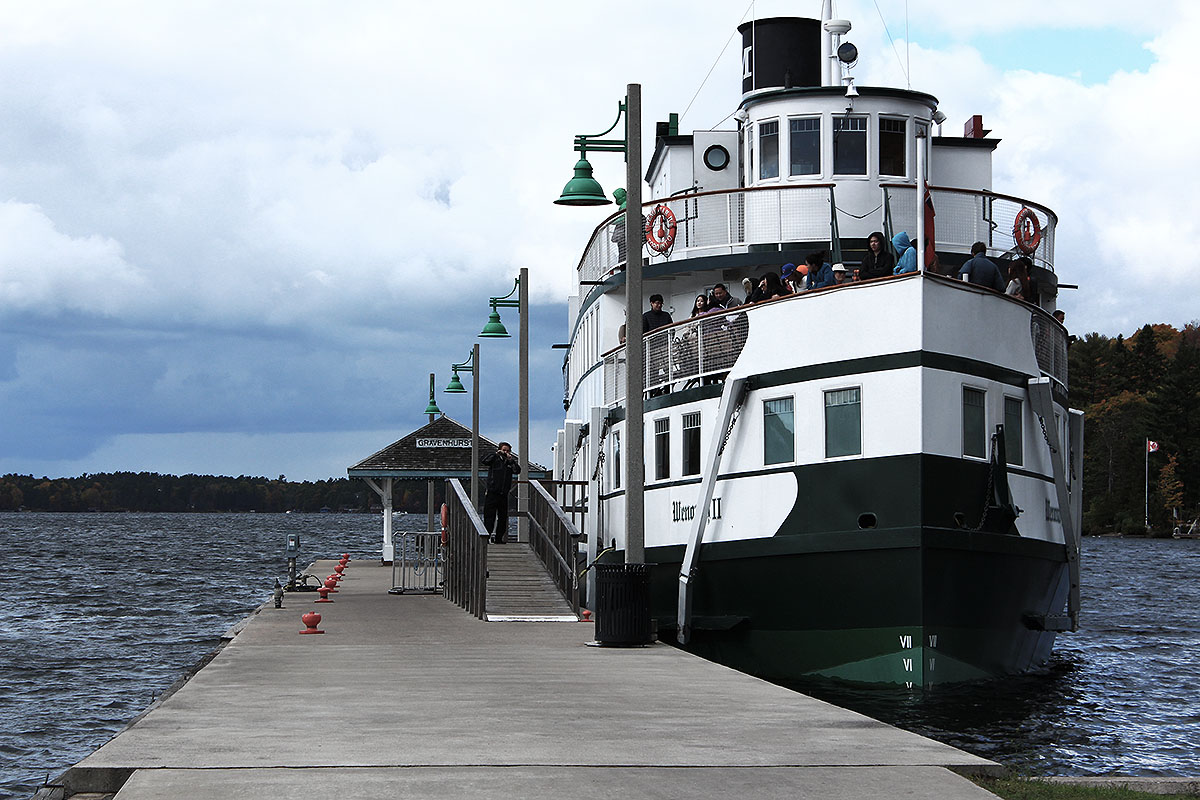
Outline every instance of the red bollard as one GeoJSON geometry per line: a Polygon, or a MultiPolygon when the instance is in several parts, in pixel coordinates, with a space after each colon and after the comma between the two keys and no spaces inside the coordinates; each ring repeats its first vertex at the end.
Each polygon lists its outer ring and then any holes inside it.
{"type": "Polygon", "coordinates": [[[334,572],[340,577],[341,577],[346,567],[340,563],[334,567],[334,572]]]}
{"type": "Polygon", "coordinates": [[[323,586],[322,586],[317,589],[318,594],[320,595],[320,599],[313,603],[328,603],[335,602],[327,598],[330,590],[323,586]]]}
{"type": "Polygon", "coordinates": [[[302,621],[307,626],[305,630],[299,631],[300,634],[321,634],[326,633],[322,630],[317,629],[322,617],[319,613],[309,612],[302,615],[302,621]]]}
{"type": "Polygon", "coordinates": [[[594,622],[591,611],[586,609],[582,610],[582,617],[581,621],[586,622],[594,622]]]}
{"type": "Polygon", "coordinates": [[[327,578],[324,585],[329,593],[337,593],[338,591],[336,587],[337,582],[332,576],[327,578]]]}
{"type": "Polygon", "coordinates": [[[349,562],[350,558],[350,557],[348,553],[344,553],[342,557],[344,559],[349,562]]]}

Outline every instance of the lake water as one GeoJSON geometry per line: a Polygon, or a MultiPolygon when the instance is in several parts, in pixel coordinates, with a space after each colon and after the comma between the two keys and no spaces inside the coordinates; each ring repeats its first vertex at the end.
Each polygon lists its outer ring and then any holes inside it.
{"type": "MultiPolygon", "coordinates": [[[[347,552],[357,559],[378,559],[382,523],[376,514],[66,514],[0,513],[0,551],[5,578],[0,633],[0,798],[28,798],[48,775],[54,777],[105,742],[218,644],[221,634],[268,598],[275,578],[285,575],[284,542],[288,532],[302,535],[302,564],[347,552]]],[[[1027,772],[1042,774],[1200,775],[1200,703],[1195,690],[1200,670],[1200,540],[1085,539],[1083,551],[1083,631],[1060,637],[1052,665],[1042,674],[926,693],[855,691],[814,684],[797,688],[1027,772]]],[[[398,529],[424,528],[424,516],[403,517],[398,529]]]]}

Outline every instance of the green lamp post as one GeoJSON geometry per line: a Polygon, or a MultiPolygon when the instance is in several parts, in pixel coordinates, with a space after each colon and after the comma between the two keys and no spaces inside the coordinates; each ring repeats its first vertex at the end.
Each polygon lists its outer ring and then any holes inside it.
{"type": "Polygon", "coordinates": [[[435,401],[435,391],[434,387],[435,381],[435,376],[431,372],[430,377],[429,402],[423,413],[429,415],[429,422],[433,422],[436,415],[442,414],[435,401]]]}
{"type": "Polygon", "coordinates": [[[491,297],[489,301],[491,308],[489,319],[478,337],[488,339],[511,338],[500,318],[498,308],[517,308],[519,316],[519,349],[518,353],[519,371],[519,430],[518,453],[522,478],[518,482],[518,541],[529,541],[529,429],[529,360],[528,356],[529,334],[529,291],[528,268],[521,268],[513,290],[505,297],[491,297]]]}
{"type": "MultiPolygon", "coordinates": [[[[624,464],[626,477],[625,512],[626,537],[625,558],[628,564],[644,563],[644,434],[643,411],[644,373],[644,344],[641,336],[636,335],[642,315],[642,249],[644,233],[640,225],[625,225],[626,281],[626,316],[630,334],[626,339],[625,435],[624,464]]],[[[598,184],[591,176],[591,166],[586,160],[588,150],[624,153],[626,162],[626,214],[638,215],[642,207],[641,84],[628,84],[625,102],[619,103],[617,120],[605,133],[594,135],[575,135],[573,148],[582,155],[575,168],[575,176],[568,182],[556,204],[572,206],[600,205],[608,202],[598,184]],[[625,121],[625,139],[604,139],[620,122],[623,114],[625,121]]]]}
{"type": "Polygon", "coordinates": [[[460,370],[473,375],[471,470],[471,481],[470,494],[472,505],[476,510],[480,510],[479,499],[479,383],[480,378],[479,357],[479,344],[474,342],[471,353],[466,361],[452,364],[452,377],[444,392],[452,394],[461,394],[467,391],[458,376],[460,370]]]}

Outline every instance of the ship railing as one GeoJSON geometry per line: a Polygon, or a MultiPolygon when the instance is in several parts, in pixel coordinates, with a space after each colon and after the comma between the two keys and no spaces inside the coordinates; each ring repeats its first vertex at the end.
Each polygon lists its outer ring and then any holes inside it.
{"type": "MultiPolygon", "coordinates": [[[[933,207],[935,249],[968,253],[975,242],[985,242],[990,254],[1024,253],[1016,249],[1014,226],[1021,209],[1028,209],[1036,218],[1040,236],[1037,246],[1029,256],[1034,263],[1052,272],[1057,215],[1048,208],[1018,197],[985,191],[930,186],[930,201],[933,207]]],[[[881,188],[890,236],[904,230],[915,240],[917,203],[915,186],[907,184],[882,184],[881,188]]]]}
{"type": "Polygon", "coordinates": [[[1031,336],[1038,365],[1042,373],[1060,384],[1064,392],[1068,389],[1068,370],[1067,359],[1068,335],[1063,327],[1046,314],[1036,311],[1031,314],[1031,336]]]}
{"type": "Polygon", "coordinates": [[[580,607],[580,596],[578,576],[579,567],[578,544],[581,538],[581,533],[567,516],[564,510],[540,481],[530,480],[531,491],[529,497],[530,547],[539,558],[550,576],[572,607],[573,612],[578,616],[580,607]]]}
{"type": "MultiPolygon", "coordinates": [[[[644,338],[644,387],[652,395],[663,390],[688,388],[726,374],[737,360],[747,339],[749,328],[747,309],[732,309],[726,312],[708,314],[649,333],[644,338]]],[[[625,347],[604,354],[604,403],[609,406],[624,400],[626,368],[625,347]]]]}
{"type": "MultiPolygon", "coordinates": [[[[756,245],[777,245],[782,242],[829,241],[834,234],[833,213],[834,205],[833,184],[805,184],[779,187],[764,187],[683,194],[643,203],[643,214],[648,215],[660,204],[670,209],[676,220],[677,229],[672,249],[662,255],[643,247],[643,253],[652,264],[689,258],[745,252],[756,245]]],[[[625,212],[617,212],[596,227],[577,267],[580,281],[602,281],[623,270],[625,261],[625,212]]]]}
{"type": "Polygon", "coordinates": [[[447,510],[447,538],[444,561],[444,596],[478,618],[486,620],[487,558],[488,533],[460,480],[450,478],[447,482],[446,496],[447,510]]]}

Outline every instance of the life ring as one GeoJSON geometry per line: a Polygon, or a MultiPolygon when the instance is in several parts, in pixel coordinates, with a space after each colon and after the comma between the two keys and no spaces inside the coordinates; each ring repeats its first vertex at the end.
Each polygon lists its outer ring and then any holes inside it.
{"type": "Polygon", "coordinates": [[[444,547],[448,542],[448,505],[444,502],[441,507],[441,543],[444,547]]]}
{"type": "Polygon", "coordinates": [[[1023,206],[1017,214],[1014,221],[1013,232],[1014,241],[1018,249],[1027,255],[1034,253],[1040,244],[1042,237],[1041,226],[1037,216],[1031,209],[1023,206]]]}
{"type": "Polygon", "coordinates": [[[677,223],[676,218],[670,208],[662,204],[658,204],[649,215],[645,224],[645,239],[650,249],[660,254],[667,254],[672,248],[675,240],[677,229],[677,223]]]}

